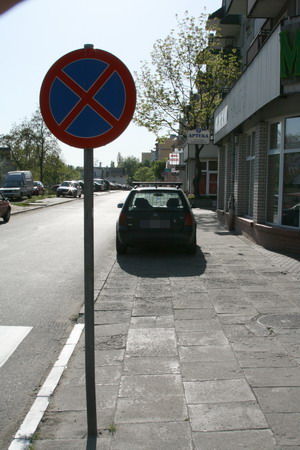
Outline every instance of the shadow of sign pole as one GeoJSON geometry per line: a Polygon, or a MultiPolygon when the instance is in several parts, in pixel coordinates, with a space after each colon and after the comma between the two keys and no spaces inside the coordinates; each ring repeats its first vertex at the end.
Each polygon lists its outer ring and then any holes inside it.
{"type": "Polygon", "coordinates": [[[97,435],[96,393],[95,388],[95,354],[94,349],[95,345],[94,324],[94,231],[93,208],[93,148],[86,148],[84,151],[84,281],[85,303],[85,367],[86,389],[87,417],[88,436],[97,435]]]}

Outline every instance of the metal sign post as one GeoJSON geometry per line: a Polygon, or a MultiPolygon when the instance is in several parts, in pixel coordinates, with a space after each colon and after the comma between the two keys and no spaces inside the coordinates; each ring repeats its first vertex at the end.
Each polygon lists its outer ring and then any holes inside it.
{"type": "Polygon", "coordinates": [[[40,107],[43,118],[50,131],[61,141],[73,147],[84,149],[84,280],[85,302],[85,349],[86,391],[88,436],[97,437],[97,432],[95,370],[94,301],[94,234],[93,211],[93,149],[107,144],[114,140],[124,131],[131,121],[134,112],[136,101],[136,93],[134,81],[127,67],[115,56],[103,50],[95,49],[92,44],[86,44],[83,49],[76,50],[65,55],[55,62],[46,75],[41,86],[40,97],[40,107]]]}
{"type": "Polygon", "coordinates": [[[85,368],[86,390],[87,416],[88,436],[97,435],[96,393],[95,388],[95,361],[94,344],[95,340],[94,329],[94,231],[93,208],[93,148],[88,148],[84,150],[84,281],[85,303],[85,368]]]}

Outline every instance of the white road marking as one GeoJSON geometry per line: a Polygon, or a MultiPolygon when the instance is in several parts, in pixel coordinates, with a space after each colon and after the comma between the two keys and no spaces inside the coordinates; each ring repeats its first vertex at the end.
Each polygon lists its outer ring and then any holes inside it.
{"type": "Polygon", "coordinates": [[[27,335],[31,331],[32,327],[14,326],[0,326],[0,367],[2,367],[11,355],[22,341],[27,335]]]}
{"type": "Polygon", "coordinates": [[[67,366],[69,360],[79,340],[84,328],[84,324],[76,324],[73,329],[68,339],[57,360],[44,383],[37,395],[36,399],[16,434],[8,450],[25,450],[29,448],[31,438],[34,433],[48,406],[50,397],[53,393],[63,372],[67,366]]]}

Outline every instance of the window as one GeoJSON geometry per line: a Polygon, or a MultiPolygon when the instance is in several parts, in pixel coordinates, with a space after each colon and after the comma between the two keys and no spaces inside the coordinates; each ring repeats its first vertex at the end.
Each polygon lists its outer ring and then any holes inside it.
{"type": "Polygon", "coordinates": [[[300,156],[300,152],[292,153],[286,153],[284,157],[283,191],[282,210],[282,224],[288,226],[299,227],[300,223],[300,156]]]}
{"type": "Polygon", "coordinates": [[[293,149],[300,148],[300,117],[293,117],[291,118],[287,118],[285,122],[285,146],[284,144],[285,149],[293,149]]]}
{"type": "Polygon", "coordinates": [[[268,157],[268,173],[267,196],[267,213],[266,220],[271,223],[278,223],[278,213],[279,191],[279,172],[280,154],[269,154],[268,157]]]}
{"type": "Polygon", "coordinates": [[[281,124],[282,123],[278,122],[270,125],[270,140],[269,149],[279,149],[281,144],[281,124]]]}
{"type": "Polygon", "coordinates": [[[217,183],[218,161],[211,160],[209,161],[201,161],[201,171],[200,190],[200,194],[203,195],[217,195],[217,183]]]}
{"type": "Polygon", "coordinates": [[[254,174],[255,152],[255,132],[253,132],[247,136],[247,144],[246,151],[247,149],[246,166],[246,215],[253,218],[253,203],[254,181],[254,174]]]}
{"type": "Polygon", "coordinates": [[[267,199],[267,209],[266,218],[267,222],[290,227],[300,227],[300,117],[289,117],[270,125],[268,160],[267,199]]]}

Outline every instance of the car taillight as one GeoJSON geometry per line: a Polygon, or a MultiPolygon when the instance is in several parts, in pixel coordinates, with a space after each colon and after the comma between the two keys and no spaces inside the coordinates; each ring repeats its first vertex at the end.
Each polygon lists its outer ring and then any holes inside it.
{"type": "Polygon", "coordinates": [[[192,226],[193,224],[193,220],[192,215],[189,211],[188,213],[185,213],[184,224],[186,226],[192,226]]]}
{"type": "Polygon", "coordinates": [[[119,218],[119,225],[126,225],[126,222],[127,218],[126,214],[121,212],[119,218]]]}

